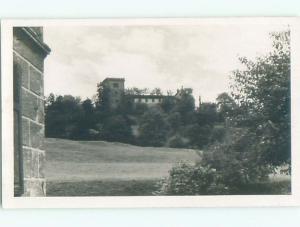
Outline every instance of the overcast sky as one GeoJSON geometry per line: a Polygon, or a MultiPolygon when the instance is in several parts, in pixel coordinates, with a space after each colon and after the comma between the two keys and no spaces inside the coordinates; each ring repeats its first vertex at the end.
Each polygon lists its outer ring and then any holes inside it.
{"type": "Polygon", "coordinates": [[[170,90],[174,91],[182,86],[192,88],[197,101],[200,94],[203,101],[214,101],[218,94],[229,90],[229,76],[231,71],[241,67],[238,61],[238,56],[246,56],[252,58],[265,53],[271,49],[271,42],[268,34],[273,31],[280,31],[288,27],[280,25],[270,26],[255,24],[245,26],[237,25],[157,26],[115,26],[83,27],[44,27],[44,39],[51,49],[51,54],[47,57],[45,65],[45,96],[51,92],[55,94],[69,94],[83,98],[92,97],[96,92],[96,84],[107,77],[125,77],[125,87],[153,88],[160,87],[163,91],[170,90]]]}

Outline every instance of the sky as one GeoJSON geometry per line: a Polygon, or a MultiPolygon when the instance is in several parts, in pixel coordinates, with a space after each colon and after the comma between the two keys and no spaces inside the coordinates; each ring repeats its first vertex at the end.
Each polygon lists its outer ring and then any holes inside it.
{"type": "Polygon", "coordinates": [[[74,96],[79,96],[83,99],[90,98],[96,94],[97,84],[107,77],[117,77],[125,78],[125,88],[135,87],[152,89],[159,86],[163,91],[172,90],[174,94],[177,88],[188,87],[193,89],[193,94],[197,102],[200,95],[203,102],[213,102],[218,95],[223,92],[230,92],[229,85],[229,77],[232,71],[242,67],[238,61],[238,57],[245,56],[251,59],[264,54],[271,50],[270,32],[280,31],[288,28],[284,25],[276,24],[269,25],[253,24],[244,25],[240,24],[223,24],[209,25],[203,24],[199,25],[123,26],[44,26],[44,41],[52,50],[45,62],[45,95],[52,93],[59,95],[70,94],[74,96]]]}

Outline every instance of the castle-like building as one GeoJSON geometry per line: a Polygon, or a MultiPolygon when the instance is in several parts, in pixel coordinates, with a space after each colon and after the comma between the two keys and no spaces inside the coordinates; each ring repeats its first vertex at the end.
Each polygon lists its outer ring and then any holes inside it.
{"type": "Polygon", "coordinates": [[[107,101],[108,103],[110,108],[114,109],[120,105],[121,101],[125,91],[125,79],[123,78],[106,78],[99,84],[104,87],[102,88],[107,91],[107,101]]]}
{"type": "MultiPolygon", "coordinates": [[[[119,106],[122,99],[122,97],[125,93],[125,79],[123,78],[106,78],[99,84],[102,85],[105,90],[106,88],[108,93],[107,96],[107,100],[111,109],[113,109],[119,106]]],[[[141,103],[145,104],[149,106],[154,106],[158,104],[162,103],[163,99],[167,97],[174,97],[176,96],[155,95],[130,95],[134,103],[141,103]]]]}

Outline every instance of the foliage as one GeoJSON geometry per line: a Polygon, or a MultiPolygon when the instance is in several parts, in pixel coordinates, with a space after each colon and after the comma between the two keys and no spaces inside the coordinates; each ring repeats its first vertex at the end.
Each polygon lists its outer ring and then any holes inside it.
{"type": "Polygon", "coordinates": [[[210,140],[210,144],[212,144],[216,142],[223,142],[226,132],[226,130],[227,130],[223,124],[218,124],[214,125],[211,131],[210,140]]]}
{"type": "Polygon", "coordinates": [[[176,103],[174,107],[174,111],[177,112],[179,112],[181,114],[183,123],[187,123],[189,121],[188,114],[195,111],[195,100],[193,96],[192,95],[192,89],[188,88],[183,88],[185,89],[181,89],[178,93],[179,93],[179,98],[176,98],[176,103]]]}
{"type": "Polygon", "coordinates": [[[168,96],[163,99],[161,104],[160,105],[163,111],[167,113],[171,113],[171,112],[173,109],[175,105],[175,100],[173,96],[168,96]]]}
{"type": "Polygon", "coordinates": [[[154,88],[150,93],[150,95],[163,95],[163,93],[161,89],[159,88],[154,88]]]}
{"type": "Polygon", "coordinates": [[[220,181],[220,177],[215,170],[207,166],[203,167],[199,165],[195,166],[184,163],[179,163],[178,165],[172,168],[169,174],[169,177],[159,182],[160,189],[154,194],[165,195],[207,195],[222,194],[226,194],[226,188],[220,181]]]}
{"type": "Polygon", "coordinates": [[[195,147],[201,149],[205,147],[210,141],[210,136],[212,128],[211,126],[207,125],[200,126],[197,124],[191,124],[189,125],[184,127],[183,132],[183,136],[189,139],[189,143],[190,147],[194,148],[195,147]]]}
{"type": "Polygon", "coordinates": [[[109,111],[109,107],[108,103],[109,97],[109,90],[104,88],[103,84],[99,83],[97,85],[97,97],[96,106],[103,111],[109,111]]]}
{"type": "Polygon", "coordinates": [[[145,146],[162,146],[165,144],[169,126],[166,121],[162,113],[156,109],[149,109],[149,111],[145,112],[142,116],[139,123],[139,135],[138,139],[139,143],[140,143],[145,146]]]}
{"type": "MultiPolygon", "coordinates": [[[[217,108],[212,108],[213,105],[200,107],[201,113],[197,114],[197,123],[198,127],[194,125],[187,131],[190,135],[191,143],[202,141],[205,137],[193,137],[204,134],[200,130],[206,127],[206,132],[211,135],[211,140],[202,142],[207,143],[207,147],[203,154],[201,162],[194,166],[185,164],[173,168],[168,178],[162,182],[160,194],[184,195],[211,194],[242,194],[249,193],[248,187],[258,186],[268,181],[268,176],[275,167],[282,164],[290,164],[290,36],[290,32],[272,33],[273,43],[273,50],[266,56],[259,57],[254,62],[245,57],[240,60],[245,69],[234,71],[232,77],[232,97],[225,93],[220,94],[217,99],[217,108]],[[215,127],[217,122],[220,128],[215,127]]],[[[266,190],[262,186],[260,190],[266,190]]]]}
{"type": "Polygon", "coordinates": [[[101,138],[108,141],[115,141],[128,143],[132,142],[132,134],[130,125],[128,121],[124,116],[120,115],[112,115],[106,119],[103,125],[103,129],[100,133],[100,138],[101,138]]]}
{"type": "Polygon", "coordinates": [[[239,106],[239,113],[236,117],[235,124],[240,127],[247,127],[250,133],[254,133],[256,137],[255,143],[259,145],[258,147],[262,161],[274,165],[279,165],[285,163],[290,163],[290,142],[291,138],[290,133],[290,46],[290,31],[278,33],[272,34],[273,42],[273,51],[266,56],[260,57],[253,61],[244,57],[240,59],[241,63],[245,66],[245,70],[236,70],[232,76],[232,81],[233,96],[236,102],[239,106]]]}
{"type": "Polygon", "coordinates": [[[136,87],[132,87],[134,88],[129,88],[125,89],[125,95],[145,95],[149,93],[149,89],[147,88],[140,89],[136,87]]]}
{"type": "Polygon", "coordinates": [[[235,114],[234,111],[236,110],[237,106],[236,102],[235,101],[228,93],[224,92],[224,93],[219,94],[217,98],[216,97],[216,102],[218,113],[219,121],[223,121],[228,120],[229,117],[234,115],[235,114]]]}
{"type": "Polygon", "coordinates": [[[167,116],[167,118],[166,119],[172,130],[175,132],[180,130],[180,126],[182,125],[181,120],[181,116],[179,112],[170,112],[167,116]]]}
{"type": "Polygon", "coordinates": [[[270,172],[269,166],[260,164],[259,155],[255,141],[255,135],[251,133],[244,129],[231,129],[224,141],[220,143],[219,142],[213,143],[203,154],[202,165],[208,165],[213,168],[222,175],[222,180],[225,185],[229,188],[231,192],[237,191],[242,185],[244,185],[255,182],[259,182],[267,180],[268,175],[270,172]]]}
{"type": "Polygon", "coordinates": [[[210,125],[210,126],[214,125],[217,121],[218,120],[217,111],[217,105],[214,103],[202,103],[200,106],[200,107],[196,114],[197,119],[197,123],[201,126],[210,125]]]}
{"type": "Polygon", "coordinates": [[[69,95],[55,97],[52,93],[47,100],[45,110],[45,133],[47,137],[70,138],[76,137],[75,129],[79,128],[78,127],[78,121],[82,114],[82,110],[80,106],[80,99],[69,95]]]}

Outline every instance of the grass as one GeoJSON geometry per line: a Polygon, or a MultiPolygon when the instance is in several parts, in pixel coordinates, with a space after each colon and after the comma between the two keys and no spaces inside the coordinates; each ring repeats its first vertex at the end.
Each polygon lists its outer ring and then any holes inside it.
{"type": "MultiPolygon", "coordinates": [[[[59,139],[48,138],[46,141],[47,160],[46,164],[47,196],[151,196],[153,192],[157,190],[157,181],[166,176],[174,164],[180,161],[184,161],[190,163],[194,163],[200,160],[199,151],[188,149],[141,147],[119,143],[113,143],[101,141],[74,141],[59,139]]],[[[276,175],[269,178],[270,182],[246,185],[234,194],[247,195],[270,194],[275,195],[291,193],[290,177],[276,175]]]]}
{"type": "Polygon", "coordinates": [[[153,192],[157,190],[156,180],[110,180],[106,181],[94,181],[72,182],[47,182],[47,196],[151,196],[153,192]]]}
{"type": "Polygon", "coordinates": [[[284,180],[280,181],[273,181],[261,183],[251,184],[245,185],[244,187],[240,188],[240,191],[243,193],[237,193],[235,194],[246,195],[287,195],[291,194],[291,181],[289,180],[284,180]]]}
{"type": "Polygon", "coordinates": [[[65,196],[112,195],[151,195],[155,187],[155,182],[160,179],[168,175],[168,172],[175,163],[182,161],[190,163],[195,163],[201,159],[195,150],[187,149],[142,147],[119,143],[113,143],[102,141],[75,141],[60,139],[47,138],[45,143],[47,153],[46,160],[47,195],[52,196],[65,196]]]}

